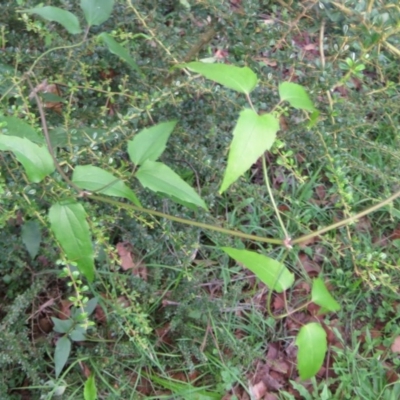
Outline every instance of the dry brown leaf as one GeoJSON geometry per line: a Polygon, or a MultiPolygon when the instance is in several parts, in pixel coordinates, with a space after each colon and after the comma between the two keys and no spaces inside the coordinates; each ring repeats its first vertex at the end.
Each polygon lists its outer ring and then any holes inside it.
{"type": "Polygon", "coordinates": [[[284,296],[283,293],[278,293],[280,294],[275,294],[272,306],[274,311],[279,311],[283,309],[284,309],[285,304],[284,300],[284,296]]]}
{"type": "Polygon", "coordinates": [[[95,308],[94,314],[94,318],[98,323],[102,324],[106,322],[107,320],[105,312],[101,305],[97,304],[95,308]]]}
{"type": "Polygon", "coordinates": [[[400,336],[396,337],[391,347],[391,350],[396,353],[399,353],[400,351],[400,336]]]}
{"type": "Polygon", "coordinates": [[[272,393],[268,393],[264,396],[263,400],[278,400],[278,399],[277,395],[276,395],[272,393]]]}
{"type": "Polygon", "coordinates": [[[89,378],[91,374],[91,370],[89,368],[86,363],[82,362],[79,362],[80,367],[84,376],[87,378],[89,378]]]}
{"type": "Polygon", "coordinates": [[[133,246],[128,242],[119,242],[116,246],[117,252],[120,258],[120,262],[121,266],[124,271],[131,269],[133,274],[138,275],[144,280],[147,280],[147,268],[145,264],[139,261],[138,263],[135,259],[135,256],[133,250],[133,246]]]}
{"type": "MultiPolygon", "coordinates": [[[[29,99],[33,99],[37,93],[42,93],[53,94],[57,96],[61,96],[61,92],[56,84],[49,84],[46,79],[45,79],[32,90],[29,96],[29,99]]],[[[43,106],[50,109],[54,109],[57,112],[61,112],[62,104],[63,103],[57,102],[45,102],[43,106]]]]}
{"type": "Polygon", "coordinates": [[[264,382],[262,380],[254,385],[250,386],[249,389],[250,392],[253,399],[258,400],[262,399],[265,394],[266,394],[267,388],[264,382]]]}
{"type": "Polygon", "coordinates": [[[41,333],[46,333],[46,334],[51,332],[53,328],[53,324],[51,320],[47,317],[43,317],[38,319],[38,323],[37,324],[39,328],[41,333]]]}
{"type": "Polygon", "coordinates": [[[299,261],[303,268],[308,274],[313,276],[319,274],[321,270],[320,266],[312,260],[310,258],[307,254],[303,253],[299,253],[299,261]]]}
{"type": "Polygon", "coordinates": [[[60,309],[58,313],[57,317],[62,320],[66,320],[66,319],[70,318],[71,314],[71,307],[73,303],[71,301],[67,300],[61,300],[60,305],[60,309]]]}
{"type": "Polygon", "coordinates": [[[126,270],[135,268],[135,264],[133,260],[132,253],[133,248],[131,244],[128,242],[118,242],[116,246],[117,251],[120,258],[120,261],[122,269],[126,271],[126,270]]]}

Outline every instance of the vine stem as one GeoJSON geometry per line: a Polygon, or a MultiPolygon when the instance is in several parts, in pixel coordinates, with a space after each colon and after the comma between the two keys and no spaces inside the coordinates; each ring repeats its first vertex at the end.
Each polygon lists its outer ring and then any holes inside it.
{"type": "Polygon", "coordinates": [[[393,195],[379,203],[372,206],[360,212],[355,215],[342,220],[330,225],[326,227],[306,235],[304,235],[296,239],[291,241],[292,244],[298,244],[337,228],[341,227],[354,222],[360,218],[373,212],[389,204],[395,200],[400,197],[400,190],[393,195]]]}
{"type": "Polygon", "coordinates": [[[201,228],[208,230],[214,231],[246,239],[272,244],[282,245],[284,241],[282,239],[266,238],[255,235],[248,234],[241,232],[199,222],[174,216],[157,211],[136,206],[136,205],[124,203],[116,200],[111,199],[96,195],[91,194],[87,196],[91,199],[96,200],[108,203],[122,208],[136,211],[145,213],[151,215],[164,218],[169,220],[187,225],[195,226],[201,228]]]}
{"type": "Polygon", "coordinates": [[[82,194],[82,189],[78,187],[75,183],[73,183],[63,170],[59,164],[55,156],[54,150],[52,146],[48,130],[46,118],[42,104],[42,103],[35,90],[32,83],[26,74],[26,79],[29,86],[32,94],[37,104],[40,116],[42,128],[48,150],[50,154],[56,169],[62,177],[65,182],[76,190],[80,194],[82,194]]]}
{"type": "Polygon", "coordinates": [[[264,178],[269,196],[276,215],[282,230],[284,232],[285,238],[285,243],[289,243],[287,242],[290,241],[290,238],[287,231],[285,227],[278,208],[275,201],[271,188],[266,166],[265,153],[262,157],[262,162],[264,178]]]}

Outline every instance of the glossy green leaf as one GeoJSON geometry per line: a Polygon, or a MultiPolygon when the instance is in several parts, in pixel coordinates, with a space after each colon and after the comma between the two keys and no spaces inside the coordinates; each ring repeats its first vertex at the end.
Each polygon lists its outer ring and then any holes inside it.
{"type": "Polygon", "coordinates": [[[94,276],[94,257],[90,231],[89,226],[86,220],[87,216],[82,204],[71,202],[66,204],[57,203],[51,206],[49,213],[50,226],[58,241],[70,261],[76,262],[78,268],[83,275],[92,283],[94,276]]]}
{"type": "Polygon", "coordinates": [[[71,319],[62,320],[58,318],[54,317],[51,317],[51,319],[54,325],[53,328],[54,331],[60,333],[68,333],[71,329],[74,324],[74,321],[71,319]]]}
{"type": "Polygon", "coordinates": [[[339,311],[340,307],[339,303],[335,300],[329,292],[321,278],[317,278],[313,280],[311,295],[312,296],[311,300],[316,304],[320,306],[329,311],[339,311]]]}
{"type": "Polygon", "coordinates": [[[327,341],[326,332],[320,324],[316,323],[310,323],[303,326],[298,333],[296,340],[296,344],[298,347],[297,366],[301,379],[305,380],[315,376],[322,366],[327,350],[327,341]]]}
{"type": "Polygon", "coordinates": [[[133,191],[122,181],[107,171],[95,166],[89,165],[85,166],[77,166],[74,170],[72,177],[72,180],[79,188],[111,196],[125,198],[133,202],[136,206],[141,206],[140,202],[133,191]]]}
{"type": "Polygon", "coordinates": [[[85,18],[89,26],[94,26],[99,25],[108,20],[111,15],[114,3],[114,0],[81,0],[80,5],[84,13],[85,18]]]}
{"type": "Polygon", "coordinates": [[[47,20],[56,22],[62,25],[69,33],[74,34],[78,34],[82,32],[78,19],[75,15],[70,12],[57,7],[51,6],[43,6],[45,7],[40,7],[23,10],[21,12],[38,15],[47,20]]]}
{"type": "Polygon", "coordinates": [[[103,40],[103,41],[107,46],[110,52],[116,55],[131,66],[132,69],[140,73],[142,73],[141,72],[137,64],[126,49],[121,45],[113,39],[113,37],[108,34],[104,32],[97,36],[103,40]]]}
{"type": "Polygon", "coordinates": [[[279,93],[281,101],[287,101],[293,108],[306,110],[311,112],[315,112],[315,108],[313,104],[305,90],[301,85],[289,82],[284,82],[279,85],[279,93]]]}
{"type": "Polygon", "coordinates": [[[14,136],[0,135],[0,150],[13,152],[18,161],[22,164],[30,181],[36,183],[40,182],[47,176],[53,172],[55,168],[52,158],[46,146],[39,146],[27,139],[14,136]]]}
{"type": "Polygon", "coordinates": [[[273,259],[261,254],[251,251],[225,247],[220,248],[232,258],[254,273],[258,279],[267,285],[271,289],[280,293],[286,290],[292,286],[294,282],[294,274],[289,271],[283,264],[273,259]]]}
{"type": "Polygon", "coordinates": [[[214,64],[198,62],[193,62],[181,65],[181,66],[197,73],[226,87],[248,95],[256,87],[258,79],[256,74],[248,67],[240,67],[224,64],[214,64]]]}
{"type": "Polygon", "coordinates": [[[166,144],[177,122],[178,121],[169,121],[167,122],[163,122],[149,128],[145,128],[135,135],[134,139],[128,142],[128,153],[132,162],[136,165],[141,165],[145,160],[156,161],[166,148],[166,144]]]}
{"type": "Polygon", "coordinates": [[[34,129],[28,124],[24,121],[18,118],[11,116],[0,116],[0,133],[6,135],[18,137],[27,139],[35,143],[40,144],[44,144],[46,139],[42,136],[34,129]]]}
{"type": "Polygon", "coordinates": [[[40,247],[41,239],[41,231],[39,222],[35,220],[31,220],[24,223],[22,227],[21,236],[23,242],[31,258],[34,259],[38,253],[40,247]]]}
{"type": "Polygon", "coordinates": [[[70,354],[71,348],[71,342],[68,338],[67,336],[62,336],[64,337],[59,338],[56,344],[55,352],[54,356],[55,366],[55,374],[56,378],[58,378],[67,361],[70,354]]]}
{"type": "Polygon", "coordinates": [[[207,208],[204,202],[191,186],[190,186],[179,176],[167,166],[163,163],[146,160],[136,173],[136,176],[143,186],[155,192],[161,192],[175,197],[185,202],[191,203],[207,210],[207,208]]]}
{"type": "Polygon", "coordinates": [[[276,117],[271,114],[258,115],[256,112],[250,109],[246,109],[241,112],[238,120],[233,132],[233,137],[228,157],[228,161],[220,191],[222,193],[243,174],[264,154],[264,152],[270,149],[275,140],[277,131],[279,130],[279,123],[276,117]]]}
{"type": "Polygon", "coordinates": [[[94,376],[95,375],[91,374],[85,383],[84,390],[84,400],[96,400],[97,398],[97,390],[95,382],[94,376]]]}

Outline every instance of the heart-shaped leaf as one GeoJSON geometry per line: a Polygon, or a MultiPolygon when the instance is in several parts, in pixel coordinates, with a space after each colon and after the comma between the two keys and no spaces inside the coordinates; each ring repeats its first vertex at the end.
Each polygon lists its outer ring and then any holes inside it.
{"type": "Polygon", "coordinates": [[[114,0],[81,0],[80,6],[84,13],[85,18],[89,26],[94,26],[99,25],[106,21],[111,15],[114,3],[114,0]]]}
{"type": "Polygon", "coordinates": [[[185,68],[186,68],[197,73],[226,87],[248,95],[256,86],[258,79],[256,74],[248,67],[240,67],[224,64],[214,64],[199,62],[192,62],[179,66],[185,68]]]}
{"type": "Polygon", "coordinates": [[[315,109],[313,104],[305,90],[301,85],[289,82],[284,82],[279,85],[279,94],[282,101],[288,101],[293,108],[306,110],[314,113],[315,109]]]}
{"type": "Polygon", "coordinates": [[[340,307],[339,303],[335,300],[329,292],[324,283],[322,279],[317,278],[313,280],[311,295],[313,297],[311,298],[314,303],[322,307],[326,310],[331,311],[339,311],[340,307]]]}
{"type": "Polygon", "coordinates": [[[228,157],[228,163],[220,190],[221,194],[243,174],[263,155],[265,151],[270,149],[276,138],[276,133],[279,129],[279,123],[276,117],[271,114],[258,115],[256,112],[250,109],[246,109],[241,112],[235,128],[233,132],[233,138],[228,157]]]}

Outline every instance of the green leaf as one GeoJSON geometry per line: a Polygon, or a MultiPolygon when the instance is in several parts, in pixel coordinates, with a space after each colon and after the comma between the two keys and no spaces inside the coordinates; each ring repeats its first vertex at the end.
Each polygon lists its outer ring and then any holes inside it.
{"type": "Polygon", "coordinates": [[[66,100],[59,96],[53,93],[41,93],[40,96],[45,102],[52,102],[56,103],[57,102],[66,103],[66,100]]]}
{"type": "Polygon", "coordinates": [[[286,290],[292,286],[294,282],[294,275],[281,263],[273,259],[258,253],[251,251],[225,247],[220,248],[232,258],[250,270],[264,283],[271,289],[280,293],[286,290]]]}
{"type": "Polygon", "coordinates": [[[185,68],[186,68],[197,73],[226,87],[248,95],[256,86],[258,81],[257,76],[249,67],[239,67],[231,65],[221,64],[214,64],[198,62],[192,62],[179,66],[185,68]]]}
{"type": "Polygon", "coordinates": [[[301,379],[305,380],[315,376],[322,366],[327,350],[327,343],[326,332],[319,323],[310,323],[303,326],[298,333],[296,340],[296,345],[298,346],[297,365],[301,379]]]}
{"type": "Polygon", "coordinates": [[[114,0],[81,0],[80,6],[84,13],[85,18],[89,26],[94,26],[99,25],[106,21],[111,15],[114,3],[114,0]]]}
{"type": "Polygon", "coordinates": [[[58,318],[54,317],[51,317],[51,319],[54,325],[53,329],[55,332],[62,333],[68,333],[71,329],[74,324],[74,321],[71,319],[62,320],[58,318]]]}
{"type": "Polygon", "coordinates": [[[246,109],[241,112],[238,120],[233,132],[233,138],[228,157],[228,161],[222,184],[219,192],[222,193],[243,174],[264,154],[264,152],[270,149],[275,140],[277,131],[279,130],[279,123],[276,117],[271,114],[257,115],[256,112],[250,109],[246,109]]]}
{"type": "Polygon", "coordinates": [[[93,127],[81,126],[75,126],[65,130],[65,127],[59,126],[49,130],[49,136],[53,148],[58,147],[83,146],[90,146],[94,144],[104,143],[115,140],[115,136],[110,132],[113,127],[112,125],[107,129],[93,127]]]}
{"type": "Polygon", "coordinates": [[[28,221],[23,224],[22,228],[21,237],[24,244],[31,258],[34,259],[38,253],[41,241],[41,234],[40,225],[38,221],[31,220],[33,221],[28,221]]]}
{"type": "Polygon", "coordinates": [[[307,124],[307,128],[310,129],[316,125],[318,121],[320,113],[318,110],[315,110],[311,113],[310,118],[310,119],[307,124]]]}
{"type": "Polygon", "coordinates": [[[98,299],[95,297],[91,299],[84,305],[84,310],[87,314],[89,316],[93,313],[98,303],[98,299]]]}
{"type": "Polygon", "coordinates": [[[0,133],[10,136],[16,136],[16,137],[29,139],[32,142],[39,144],[44,144],[45,142],[44,137],[40,135],[37,131],[24,121],[19,118],[14,117],[10,117],[0,116],[0,133]]]}
{"type": "Polygon", "coordinates": [[[58,203],[51,206],[49,213],[49,217],[51,228],[65,253],[70,261],[76,262],[78,268],[83,275],[92,283],[94,276],[94,257],[90,231],[89,226],[86,220],[87,216],[84,209],[81,204],[73,202],[64,204],[58,203]]]}
{"type": "MultiPolygon", "coordinates": [[[[91,299],[84,305],[84,312],[89,316],[93,313],[98,303],[98,299],[95,297],[91,299]]],[[[73,308],[72,312],[71,313],[71,317],[76,320],[82,313],[82,309],[80,308],[73,308]]]]}
{"type": "Polygon", "coordinates": [[[110,196],[126,198],[131,201],[136,205],[140,207],[141,205],[134,192],[122,181],[107,171],[95,166],[88,165],[86,166],[77,166],[74,170],[72,177],[72,181],[80,188],[91,191],[95,191],[98,193],[110,196]]]}
{"type": "Polygon", "coordinates": [[[73,341],[84,341],[86,340],[85,329],[84,327],[77,325],[73,331],[69,334],[69,338],[73,341]]]}
{"type": "Polygon", "coordinates": [[[166,147],[166,144],[177,122],[178,121],[170,121],[166,122],[163,122],[149,128],[144,129],[135,135],[134,139],[128,142],[128,153],[132,162],[136,165],[141,165],[145,160],[155,161],[162,154],[166,147]]]}
{"type": "Polygon", "coordinates": [[[206,205],[192,187],[188,185],[185,181],[167,166],[163,163],[146,160],[136,173],[136,176],[143,186],[155,192],[161,192],[175,197],[185,202],[191,203],[205,209],[207,209],[206,205]]]}
{"type": "Polygon", "coordinates": [[[30,14],[36,14],[49,21],[53,21],[58,23],[62,25],[69,33],[74,34],[78,34],[82,32],[78,19],[75,15],[70,12],[57,7],[51,6],[46,6],[44,7],[40,7],[23,10],[21,11],[30,14]]]}
{"type": "Polygon", "coordinates": [[[110,52],[116,55],[131,66],[132,69],[140,73],[142,73],[141,72],[137,64],[126,49],[113,39],[113,37],[108,34],[104,32],[97,36],[104,41],[103,42],[107,45],[107,46],[110,52]]]}
{"type": "Polygon", "coordinates": [[[13,152],[18,161],[24,166],[27,175],[30,181],[36,183],[42,181],[45,177],[53,172],[55,168],[51,155],[46,147],[41,147],[27,139],[14,136],[0,135],[0,150],[13,152]]]}
{"type": "Polygon", "coordinates": [[[320,306],[329,311],[336,311],[340,310],[340,305],[332,296],[329,292],[321,278],[317,278],[313,280],[311,296],[312,298],[311,300],[316,304],[320,306]]]}
{"type": "Polygon", "coordinates": [[[0,133],[5,135],[18,137],[27,139],[35,143],[40,144],[44,144],[45,142],[44,137],[38,134],[39,133],[28,124],[24,121],[18,118],[11,116],[0,116],[0,133]]]}
{"type": "Polygon", "coordinates": [[[282,101],[287,101],[293,108],[306,110],[311,112],[315,112],[315,108],[313,104],[305,90],[301,85],[289,82],[284,82],[279,85],[279,94],[282,101]]]}
{"type": "Polygon", "coordinates": [[[70,354],[71,348],[71,342],[68,338],[67,336],[62,336],[64,337],[59,338],[56,344],[54,359],[55,363],[55,372],[56,378],[58,378],[67,361],[70,354]]]}
{"type": "Polygon", "coordinates": [[[171,379],[164,379],[152,374],[150,378],[152,382],[155,382],[167,389],[172,391],[175,395],[185,399],[196,400],[212,400],[221,399],[221,393],[215,392],[206,391],[204,388],[192,386],[191,384],[171,379]]]}
{"type": "Polygon", "coordinates": [[[9,65],[0,63],[0,94],[4,94],[6,97],[10,97],[14,96],[18,94],[17,87],[13,82],[13,78],[18,77],[21,75],[16,69],[16,68],[9,65]]]}
{"type": "Polygon", "coordinates": [[[95,375],[91,374],[85,383],[84,390],[84,400],[96,400],[97,398],[97,391],[94,376],[95,375]]]}

